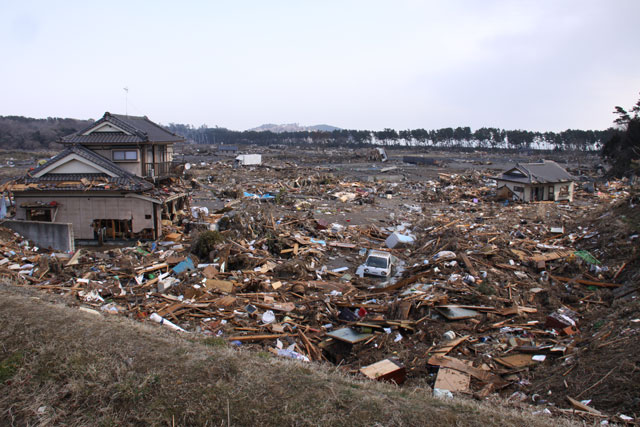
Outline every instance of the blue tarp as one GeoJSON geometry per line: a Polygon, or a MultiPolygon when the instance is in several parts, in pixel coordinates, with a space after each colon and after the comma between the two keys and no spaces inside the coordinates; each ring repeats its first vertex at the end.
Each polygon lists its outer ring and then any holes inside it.
{"type": "Polygon", "coordinates": [[[260,195],[247,192],[243,192],[244,197],[249,198],[254,198],[263,200],[270,199],[275,199],[275,196],[274,196],[269,193],[263,194],[265,195],[260,195]]]}
{"type": "Polygon", "coordinates": [[[322,240],[318,240],[313,238],[310,238],[310,242],[313,243],[319,244],[323,246],[326,246],[326,241],[322,240]]]}
{"type": "Polygon", "coordinates": [[[195,270],[195,267],[191,258],[187,257],[185,260],[179,263],[175,266],[173,267],[172,271],[177,274],[181,273],[187,270],[192,271],[190,270],[195,270]]]}

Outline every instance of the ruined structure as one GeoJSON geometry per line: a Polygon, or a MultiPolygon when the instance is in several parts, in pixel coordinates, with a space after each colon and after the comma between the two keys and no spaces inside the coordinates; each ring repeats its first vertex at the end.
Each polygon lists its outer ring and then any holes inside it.
{"type": "Polygon", "coordinates": [[[498,195],[504,198],[527,202],[534,201],[573,201],[574,184],[572,176],[563,168],[553,161],[549,160],[542,160],[541,162],[529,163],[519,163],[495,178],[498,186],[498,195]]]}

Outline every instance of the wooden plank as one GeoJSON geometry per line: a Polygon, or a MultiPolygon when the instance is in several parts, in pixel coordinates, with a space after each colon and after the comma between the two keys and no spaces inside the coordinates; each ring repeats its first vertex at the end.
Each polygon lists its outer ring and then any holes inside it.
{"type": "Polygon", "coordinates": [[[444,356],[460,344],[470,338],[470,335],[464,335],[466,336],[459,337],[447,342],[447,343],[440,346],[434,351],[434,356],[444,356]]]}
{"type": "Polygon", "coordinates": [[[78,260],[81,254],[82,250],[83,249],[78,249],[74,254],[70,260],[69,260],[65,266],[77,265],[78,264],[78,260]]]}
{"type": "Polygon", "coordinates": [[[360,372],[368,378],[376,380],[384,380],[401,384],[406,380],[406,371],[403,366],[389,359],[385,359],[370,365],[360,368],[360,372]]]}
{"type": "Polygon", "coordinates": [[[477,271],[473,265],[471,261],[467,255],[463,253],[460,253],[459,256],[462,260],[470,273],[472,275],[476,278],[480,277],[477,271]]]}
{"type": "Polygon", "coordinates": [[[294,310],[295,310],[296,307],[294,303],[289,302],[281,303],[265,304],[254,302],[253,304],[257,307],[264,309],[271,310],[286,312],[290,312],[294,310]]]}
{"type": "Polygon", "coordinates": [[[136,270],[136,274],[143,274],[161,269],[169,267],[167,263],[158,263],[160,264],[156,264],[146,267],[137,267],[136,270]]]}
{"type": "Polygon", "coordinates": [[[352,243],[334,242],[329,242],[328,245],[332,247],[336,247],[348,249],[353,249],[357,247],[357,245],[352,243]]]}
{"type": "Polygon", "coordinates": [[[242,341],[240,342],[249,341],[257,341],[269,339],[274,339],[286,336],[289,334],[262,334],[260,335],[251,335],[235,336],[231,336],[227,337],[227,340],[232,341],[242,341]]]}
{"type": "Polygon", "coordinates": [[[452,368],[468,374],[482,381],[493,383],[500,385],[506,384],[507,383],[498,376],[484,370],[470,366],[469,366],[461,360],[445,356],[432,356],[428,362],[431,365],[452,368]]]}
{"type": "Polygon", "coordinates": [[[512,306],[514,307],[510,307],[501,309],[495,311],[495,313],[504,316],[506,316],[514,314],[520,315],[522,313],[537,313],[537,309],[536,308],[520,306],[512,306]]]}
{"type": "Polygon", "coordinates": [[[207,290],[212,289],[219,291],[228,293],[232,292],[234,288],[234,284],[230,281],[211,279],[206,279],[205,283],[205,287],[207,290]]]}
{"type": "Polygon", "coordinates": [[[375,295],[377,294],[384,293],[399,289],[412,284],[416,282],[426,276],[432,273],[430,269],[426,271],[413,276],[403,279],[392,285],[379,289],[375,292],[371,292],[371,295],[375,295]]]}
{"type": "Polygon", "coordinates": [[[298,333],[303,342],[311,360],[321,360],[322,356],[322,354],[320,350],[315,346],[311,343],[307,336],[300,329],[299,328],[298,333]]]}
{"type": "Polygon", "coordinates": [[[573,282],[581,284],[588,286],[593,286],[611,288],[616,288],[622,286],[621,284],[608,283],[604,282],[600,282],[582,279],[574,279],[565,277],[550,275],[553,280],[564,282],[573,282]]]}
{"type": "Polygon", "coordinates": [[[499,363],[507,367],[512,368],[521,368],[537,364],[532,358],[532,354],[514,354],[502,357],[495,357],[494,360],[499,363]]]}
{"type": "Polygon", "coordinates": [[[537,263],[541,261],[550,261],[559,259],[567,257],[573,254],[575,252],[572,250],[566,250],[564,251],[556,251],[549,253],[531,256],[526,258],[528,261],[532,262],[537,263]]]}
{"type": "Polygon", "coordinates": [[[166,317],[168,314],[172,314],[179,309],[185,306],[185,304],[181,303],[177,303],[169,305],[168,306],[158,311],[157,310],[158,315],[162,317],[166,317]]]}
{"type": "Polygon", "coordinates": [[[470,380],[471,378],[469,374],[450,368],[440,367],[438,372],[434,386],[434,389],[448,390],[452,392],[465,392],[469,390],[470,380]]]}
{"type": "Polygon", "coordinates": [[[567,400],[571,403],[572,406],[578,409],[589,413],[598,416],[603,416],[602,412],[599,411],[584,404],[579,401],[568,396],[566,396],[567,400]]]}

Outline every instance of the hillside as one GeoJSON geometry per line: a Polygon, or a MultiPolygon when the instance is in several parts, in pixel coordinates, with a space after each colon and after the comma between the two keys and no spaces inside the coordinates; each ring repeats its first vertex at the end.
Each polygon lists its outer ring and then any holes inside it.
{"type": "Polygon", "coordinates": [[[328,132],[332,132],[336,130],[340,130],[340,128],[334,126],[323,124],[308,126],[302,126],[296,123],[292,123],[290,124],[264,124],[255,128],[250,129],[247,131],[254,131],[258,132],[269,131],[275,133],[292,132],[317,131],[328,132]]]}
{"type": "Polygon", "coordinates": [[[21,149],[34,150],[54,148],[55,149],[60,147],[55,143],[59,138],[77,131],[91,124],[91,120],[80,120],[68,118],[54,118],[38,119],[19,116],[0,116],[0,148],[5,149],[21,149]]]}
{"type": "MultiPolygon", "coordinates": [[[[273,358],[269,353],[252,353],[226,345],[223,340],[201,338],[169,332],[159,326],[139,323],[125,318],[84,311],[63,305],[53,296],[22,288],[0,285],[0,338],[3,344],[0,354],[0,419],[3,425],[265,425],[451,425],[500,426],[515,425],[544,426],[552,422],[549,417],[460,400],[440,400],[432,397],[427,388],[400,388],[384,383],[358,380],[344,375],[338,369],[273,358]]],[[[569,420],[553,419],[553,425],[570,425],[569,420]]]]}
{"type": "MultiPolygon", "coordinates": [[[[235,144],[239,145],[252,144],[264,146],[275,144],[358,148],[363,146],[378,145],[402,147],[415,147],[426,151],[433,148],[470,150],[474,149],[559,150],[598,151],[612,136],[614,129],[600,130],[568,130],[561,132],[534,132],[522,130],[508,130],[492,128],[480,128],[473,131],[468,127],[447,128],[427,130],[423,129],[402,130],[386,129],[380,131],[362,130],[347,130],[324,124],[309,126],[302,126],[296,123],[290,124],[265,124],[253,129],[241,132],[219,127],[210,128],[204,125],[197,128],[188,124],[169,123],[166,127],[171,131],[183,136],[190,142],[200,144],[235,144]]],[[[92,121],[66,118],[53,118],[39,119],[17,116],[0,116],[0,149],[24,149],[29,150],[60,149],[55,142],[62,136],[70,134],[87,126],[92,121]]]]}

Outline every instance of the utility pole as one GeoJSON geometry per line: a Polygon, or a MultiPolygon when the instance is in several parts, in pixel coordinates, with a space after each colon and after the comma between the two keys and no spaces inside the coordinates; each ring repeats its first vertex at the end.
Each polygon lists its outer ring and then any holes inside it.
{"type": "Polygon", "coordinates": [[[124,87],[123,89],[125,92],[125,115],[128,116],[128,91],[129,91],[128,87],[124,87]]]}

